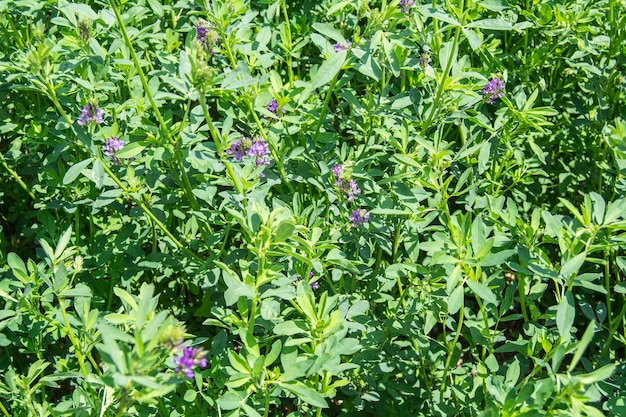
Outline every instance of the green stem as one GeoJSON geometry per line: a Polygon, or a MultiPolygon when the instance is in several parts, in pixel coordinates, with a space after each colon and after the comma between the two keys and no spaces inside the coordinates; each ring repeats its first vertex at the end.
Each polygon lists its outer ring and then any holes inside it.
{"type": "Polygon", "coordinates": [[[84,360],[81,349],[69,321],[64,303],[62,298],[57,295],[62,314],[66,328],[68,336],[74,348],[76,356],[78,360],[80,368],[82,373],[85,378],[88,376],[88,372],[85,366],[84,360]]]}
{"type": "Polygon", "coordinates": [[[246,100],[249,110],[252,115],[263,138],[268,145],[273,158],[289,191],[293,194],[294,190],[290,182],[287,177],[282,158],[279,158],[277,151],[277,147],[274,141],[268,137],[262,124],[255,110],[251,101],[247,97],[246,100]]]}
{"type": "Polygon", "coordinates": [[[607,311],[607,317],[613,317],[612,310],[612,304],[611,297],[612,293],[611,289],[610,270],[610,265],[611,259],[610,254],[608,249],[605,249],[604,253],[605,267],[605,272],[604,270],[605,278],[606,301],[607,311]]]}
{"type": "Polygon", "coordinates": [[[523,273],[522,275],[521,272],[518,276],[518,283],[519,281],[518,290],[520,300],[520,304],[522,312],[523,317],[525,322],[530,322],[529,317],[527,311],[525,300],[525,290],[524,286],[525,286],[523,273]]]}
{"type": "Polygon", "coordinates": [[[438,85],[435,97],[428,117],[422,128],[422,133],[426,133],[433,121],[435,114],[443,93],[444,89],[452,64],[453,58],[455,55],[458,45],[460,34],[464,19],[464,0],[461,0],[461,8],[459,13],[462,17],[461,21],[461,25],[456,28],[452,48],[451,48],[449,57],[443,72],[442,77],[438,85]]]}
{"type": "Polygon", "coordinates": [[[169,230],[152,212],[145,204],[144,202],[133,196],[130,189],[123,184],[119,178],[115,175],[104,161],[100,160],[104,170],[109,176],[118,186],[123,191],[137,204],[148,218],[169,238],[170,238],[175,245],[186,254],[202,264],[202,259],[192,252],[175,237],[169,230]]]}
{"type": "Polygon", "coordinates": [[[193,209],[198,211],[199,205],[195,196],[192,191],[191,185],[185,168],[183,162],[180,150],[171,134],[170,129],[166,124],[155,101],[149,86],[147,79],[141,66],[138,57],[133,48],[120,13],[116,4],[115,0],[110,0],[109,2],[116,16],[125,43],[128,48],[135,67],[140,78],[144,90],[161,128],[161,130],[170,144],[174,146],[175,159],[183,180],[185,191],[193,209]]]}
{"type": "Polygon", "coordinates": [[[292,39],[289,19],[286,6],[286,0],[281,0],[281,6],[286,26],[286,36],[287,38],[285,43],[286,53],[287,69],[289,80],[290,86],[293,86],[294,80],[292,65],[292,57],[291,53],[292,45],[292,39]]]}
{"type": "Polygon", "coordinates": [[[252,302],[248,323],[248,332],[252,337],[254,334],[255,317],[257,313],[258,301],[258,300],[257,296],[255,296],[252,301],[252,302]]]}
{"type": "Polygon", "coordinates": [[[20,186],[28,195],[31,199],[35,200],[36,198],[34,194],[23,181],[17,172],[12,169],[12,168],[8,166],[4,157],[1,153],[0,155],[0,163],[9,173],[20,186]]]}
{"type": "Polygon", "coordinates": [[[313,141],[316,140],[324,120],[328,109],[328,105],[336,83],[338,79],[340,72],[338,72],[333,78],[329,87],[327,91],[326,95],[319,118],[318,123],[316,127],[315,133],[313,137],[313,141]]]}
{"type": "MultiPolygon", "coordinates": [[[[219,155],[221,155],[223,149],[220,136],[212,121],[205,99],[204,94],[202,94],[199,101],[206,121],[211,135],[215,144],[219,155]]],[[[225,169],[226,167],[227,174],[233,183],[237,191],[240,195],[244,195],[244,190],[242,185],[237,178],[235,174],[232,166],[229,161],[224,161],[225,169]]]]}
{"type": "Polygon", "coordinates": [[[461,304],[459,314],[459,318],[455,335],[453,341],[452,345],[448,347],[449,350],[445,365],[444,374],[443,373],[442,384],[440,390],[440,402],[443,402],[445,389],[447,380],[447,376],[450,369],[451,361],[457,343],[462,329],[464,318],[464,304],[461,304]]]}
{"type": "MultiPolygon", "coordinates": [[[[245,103],[253,117],[258,128],[263,138],[268,145],[273,158],[287,186],[293,195],[294,190],[286,176],[286,173],[282,159],[278,158],[277,149],[276,145],[273,140],[269,139],[257,114],[252,103],[245,93],[243,93],[245,103]]],[[[237,70],[237,64],[231,47],[229,42],[225,40],[224,45],[226,50],[233,70],[237,70]]]]}
{"type": "Polygon", "coordinates": [[[70,126],[73,124],[72,120],[62,107],[57,97],[56,92],[53,86],[48,79],[44,79],[46,80],[42,80],[43,84],[44,84],[50,98],[53,102],[54,106],[68,124],[70,126]]]}
{"type": "Polygon", "coordinates": [[[269,389],[267,388],[266,387],[265,396],[265,402],[264,417],[268,417],[269,415],[270,397],[269,389]]]}
{"type": "Polygon", "coordinates": [[[7,409],[5,407],[1,401],[0,404],[0,409],[6,417],[10,417],[10,414],[9,414],[7,409]]]}

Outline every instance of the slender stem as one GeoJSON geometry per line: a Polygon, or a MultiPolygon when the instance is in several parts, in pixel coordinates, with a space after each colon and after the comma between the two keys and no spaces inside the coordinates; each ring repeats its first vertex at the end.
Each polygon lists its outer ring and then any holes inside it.
{"type": "Polygon", "coordinates": [[[338,72],[333,78],[329,87],[327,91],[326,95],[319,118],[313,138],[314,142],[316,140],[326,115],[328,109],[328,105],[333,91],[336,83],[338,79],[340,72],[338,72]]]}
{"type": "Polygon", "coordinates": [[[265,402],[264,417],[268,417],[269,415],[270,398],[270,394],[269,389],[266,388],[265,395],[265,402]]]}
{"type": "Polygon", "coordinates": [[[68,318],[65,306],[63,299],[59,296],[57,296],[61,310],[62,315],[64,320],[68,336],[74,348],[75,353],[79,363],[80,368],[85,379],[88,375],[88,372],[85,366],[84,360],[81,349],[77,340],[74,334],[68,318]]]}
{"type": "Polygon", "coordinates": [[[459,318],[455,335],[453,341],[452,345],[448,347],[449,350],[445,365],[444,374],[443,373],[442,384],[440,390],[440,402],[443,402],[447,376],[450,368],[451,362],[452,357],[462,329],[464,318],[464,304],[461,304],[459,314],[459,318]]]}
{"type": "Polygon", "coordinates": [[[73,122],[69,116],[65,111],[61,105],[56,95],[56,91],[52,85],[49,80],[45,79],[46,80],[42,80],[44,84],[50,98],[53,102],[54,106],[68,124],[71,126],[73,122]]]}
{"type": "MultiPolygon", "coordinates": [[[[201,96],[199,101],[206,121],[211,135],[215,144],[219,155],[221,155],[223,149],[220,136],[212,121],[205,99],[204,94],[201,96]]],[[[226,168],[227,174],[233,183],[238,193],[242,195],[244,194],[244,190],[242,185],[237,178],[235,174],[232,166],[229,161],[223,161],[226,168]]]]}
{"type": "Polygon", "coordinates": [[[174,146],[175,159],[177,163],[183,180],[185,191],[193,209],[198,211],[199,205],[191,187],[186,170],[183,163],[180,148],[176,146],[176,142],[172,136],[170,129],[166,124],[155,101],[151,91],[146,77],[137,55],[132,45],[116,3],[115,0],[110,0],[109,2],[116,16],[125,43],[128,48],[135,67],[140,78],[144,90],[161,128],[161,130],[170,144],[174,146]]]}
{"type": "Polygon", "coordinates": [[[253,336],[254,332],[255,317],[257,313],[257,310],[258,300],[256,296],[253,298],[248,323],[248,333],[253,336]]]}
{"type": "Polygon", "coordinates": [[[292,65],[292,56],[291,52],[292,48],[292,40],[290,24],[286,6],[286,0],[281,0],[281,6],[286,26],[286,36],[287,38],[285,43],[286,53],[287,69],[289,80],[290,86],[293,86],[294,80],[292,65]]]}
{"type": "Polygon", "coordinates": [[[8,166],[4,157],[1,153],[0,155],[0,163],[9,173],[20,186],[28,195],[31,199],[35,200],[36,198],[34,194],[23,181],[17,172],[12,169],[12,168],[8,166]]]}
{"type": "Polygon", "coordinates": [[[133,196],[131,192],[111,170],[106,163],[101,160],[102,165],[104,170],[109,176],[126,194],[130,196],[133,200],[144,212],[146,216],[152,220],[163,233],[181,250],[189,256],[202,263],[202,259],[192,252],[175,237],[169,230],[152,212],[145,204],[144,202],[133,196]]]}
{"type": "Polygon", "coordinates": [[[604,253],[605,267],[605,272],[604,270],[605,278],[606,301],[607,313],[607,317],[613,317],[611,296],[613,292],[611,291],[610,268],[611,257],[608,249],[605,249],[604,253]]]}
{"type": "Polygon", "coordinates": [[[263,138],[268,145],[273,158],[282,176],[285,183],[293,195],[294,190],[290,182],[287,177],[282,158],[279,158],[277,151],[277,147],[274,141],[268,137],[262,124],[255,110],[251,101],[246,97],[246,100],[248,107],[263,138]]]}
{"type": "Polygon", "coordinates": [[[10,417],[10,414],[9,414],[7,409],[5,407],[1,401],[0,403],[0,410],[2,411],[5,416],[10,417]]]}
{"type": "Polygon", "coordinates": [[[522,314],[525,322],[529,322],[529,317],[527,311],[525,300],[525,288],[524,278],[523,274],[520,273],[518,276],[518,283],[519,281],[518,289],[522,314]]]}
{"type": "MultiPolygon", "coordinates": [[[[276,145],[273,140],[269,139],[261,122],[257,115],[252,102],[246,94],[242,93],[243,98],[263,138],[268,145],[273,158],[287,186],[293,195],[294,190],[286,176],[286,173],[282,159],[278,158],[277,149],[276,145]]],[[[225,48],[229,57],[233,70],[236,70],[237,64],[230,44],[227,39],[224,43],[225,48]]]]}
{"type": "Polygon", "coordinates": [[[452,48],[451,48],[449,57],[443,72],[442,77],[438,85],[435,97],[428,117],[422,128],[422,133],[425,133],[432,124],[436,111],[442,96],[452,63],[452,62],[457,50],[460,34],[464,19],[464,0],[460,0],[461,6],[460,12],[461,20],[461,25],[456,28],[452,48]]]}

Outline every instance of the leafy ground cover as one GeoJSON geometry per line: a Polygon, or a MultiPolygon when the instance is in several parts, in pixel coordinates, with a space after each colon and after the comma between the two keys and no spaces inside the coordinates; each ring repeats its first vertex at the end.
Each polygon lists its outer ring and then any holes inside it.
{"type": "Polygon", "coordinates": [[[90,2],[0,0],[0,229],[0,416],[585,416],[626,415],[626,110],[626,12],[624,0],[506,1],[502,0],[433,2],[405,0],[126,1],[90,2]]]}

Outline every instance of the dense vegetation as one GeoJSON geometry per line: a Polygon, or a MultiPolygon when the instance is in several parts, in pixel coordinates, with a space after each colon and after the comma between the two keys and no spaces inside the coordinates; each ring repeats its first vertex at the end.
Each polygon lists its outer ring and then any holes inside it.
{"type": "Polygon", "coordinates": [[[622,0],[511,1],[313,0],[134,1],[0,0],[0,298],[0,416],[27,416],[583,416],[626,415],[626,3],[622,0]]]}

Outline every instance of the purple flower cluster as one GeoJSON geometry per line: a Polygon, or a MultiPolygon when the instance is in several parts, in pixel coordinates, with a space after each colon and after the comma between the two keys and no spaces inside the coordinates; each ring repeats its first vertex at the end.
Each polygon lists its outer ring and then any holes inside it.
{"type": "Polygon", "coordinates": [[[334,46],[334,50],[336,53],[341,51],[344,50],[348,50],[352,47],[352,43],[350,41],[346,41],[346,43],[345,45],[340,42],[337,42],[334,46]]]}
{"type": "Polygon", "coordinates": [[[270,153],[268,145],[261,137],[249,138],[243,137],[240,139],[235,141],[231,144],[230,149],[226,150],[227,154],[232,155],[235,161],[240,162],[244,156],[254,158],[257,166],[264,165],[269,165],[269,153],[270,153]]]}
{"type": "Polygon", "coordinates": [[[105,155],[111,158],[114,164],[117,165],[119,164],[119,159],[115,155],[115,153],[122,149],[126,145],[124,141],[121,140],[116,137],[112,137],[105,140],[105,145],[102,145],[102,150],[105,155]]]}
{"type": "Polygon", "coordinates": [[[402,12],[404,13],[408,13],[410,12],[410,8],[414,6],[415,4],[414,0],[400,0],[400,1],[399,5],[402,12]]]}
{"type": "Polygon", "coordinates": [[[370,213],[365,210],[359,209],[355,209],[349,217],[349,219],[352,223],[353,227],[357,227],[362,224],[367,223],[369,220],[370,213]]]}
{"type": "MultiPolygon", "coordinates": [[[[276,99],[271,99],[268,103],[266,107],[267,110],[272,113],[277,117],[279,117],[279,107],[278,103],[276,99]]],[[[283,107],[282,111],[282,115],[286,113],[286,111],[283,107]]]]}
{"type": "Polygon", "coordinates": [[[209,22],[204,21],[200,21],[195,25],[196,33],[196,42],[202,46],[203,50],[208,51],[212,55],[214,51],[214,47],[219,43],[219,38],[217,32],[213,29],[213,25],[209,22]]]}
{"type": "Polygon", "coordinates": [[[486,98],[489,104],[494,104],[495,100],[499,98],[503,97],[504,93],[505,85],[503,80],[499,78],[494,77],[486,84],[484,88],[480,90],[480,91],[484,98],[486,98]]]}
{"type": "Polygon", "coordinates": [[[78,119],[78,124],[82,126],[91,123],[102,124],[104,121],[104,111],[98,107],[96,103],[90,101],[89,103],[82,108],[81,113],[78,119]]]}
{"type": "MultiPolygon", "coordinates": [[[[314,276],[315,278],[315,273],[311,271],[309,274],[309,281],[311,289],[316,290],[320,289],[320,285],[318,281],[310,282],[310,281],[314,276]]],[[[297,277],[297,281],[302,281],[302,278],[299,274],[297,277]]]]}
{"type": "Polygon", "coordinates": [[[206,352],[200,348],[186,347],[183,350],[181,355],[174,357],[174,363],[176,366],[175,372],[180,372],[182,371],[186,378],[191,379],[194,375],[193,367],[196,366],[202,369],[206,368],[207,364],[206,356],[206,352]]]}
{"type": "Polygon", "coordinates": [[[339,190],[340,194],[346,196],[348,201],[354,201],[354,196],[359,194],[360,190],[357,185],[355,181],[350,177],[350,173],[346,170],[344,168],[340,163],[330,168],[335,178],[335,186],[339,190]]]}

